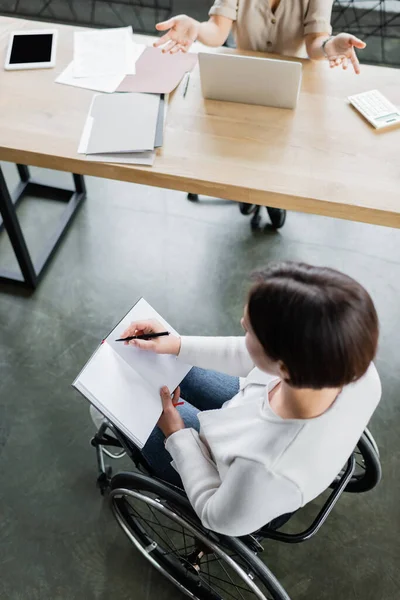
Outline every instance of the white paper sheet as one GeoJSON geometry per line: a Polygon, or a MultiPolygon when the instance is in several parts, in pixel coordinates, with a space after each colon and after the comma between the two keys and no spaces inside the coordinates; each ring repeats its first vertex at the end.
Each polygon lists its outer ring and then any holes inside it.
{"type": "Polygon", "coordinates": [[[136,75],[136,63],[145,49],[147,47],[143,44],[138,44],[133,41],[133,36],[130,39],[130,44],[128,47],[128,65],[129,71],[128,69],[127,75],[136,75]]]}
{"type": "Polygon", "coordinates": [[[125,76],[121,74],[97,77],[97,76],[78,78],[74,77],[74,64],[72,61],[68,66],[58,77],[54,82],[80,88],[84,88],[100,92],[109,93],[114,93],[123,80],[125,76]]]}
{"type": "Polygon", "coordinates": [[[78,149],[78,153],[81,154],[86,154],[86,152],[91,132],[94,120],[89,114],[85,123],[81,138],[78,149]]]}
{"type": "Polygon", "coordinates": [[[99,77],[111,75],[125,75],[135,69],[133,60],[131,54],[133,49],[132,30],[131,26],[125,28],[121,28],[101,30],[86,32],[75,32],[74,39],[74,49],[73,72],[74,77],[78,78],[85,77],[99,77]]]}
{"type": "Polygon", "coordinates": [[[90,161],[99,162],[122,164],[135,164],[145,166],[153,166],[155,159],[155,152],[144,152],[142,153],[138,152],[136,153],[130,153],[108,154],[87,154],[86,159],[90,161]]]}

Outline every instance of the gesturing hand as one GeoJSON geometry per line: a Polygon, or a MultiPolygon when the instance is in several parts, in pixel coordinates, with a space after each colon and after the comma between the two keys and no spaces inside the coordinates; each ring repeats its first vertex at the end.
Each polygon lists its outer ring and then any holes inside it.
{"type": "Polygon", "coordinates": [[[329,61],[330,67],[333,68],[342,65],[342,69],[347,69],[349,59],[351,62],[356,74],[360,74],[360,65],[354,48],[362,49],[366,46],[365,42],[350,34],[344,33],[340,33],[328,41],[325,45],[325,51],[329,61]]]}
{"type": "Polygon", "coordinates": [[[163,408],[163,412],[158,422],[158,426],[167,438],[174,433],[186,427],[183,420],[175,406],[179,399],[180,393],[180,389],[178,386],[174,392],[172,398],[169,389],[165,386],[160,391],[163,408]]]}
{"type": "Polygon", "coordinates": [[[155,42],[153,46],[158,47],[165,45],[162,52],[169,52],[172,54],[176,53],[180,51],[187,52],[193,42],[197,39],[200,23],[194,19],[185,15],[179,15],[164,22],[158,23],[155,28],[159,31],[169,31],[155,42]]]}

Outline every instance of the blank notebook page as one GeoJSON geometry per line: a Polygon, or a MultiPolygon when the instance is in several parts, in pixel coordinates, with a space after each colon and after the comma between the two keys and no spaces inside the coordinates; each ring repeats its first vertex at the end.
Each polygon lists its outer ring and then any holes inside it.
{"type": "Polygon", "coordinates": [[[105,341],[100,347],[81,373],[75,383],[76,387],[83,393],[88,396],[93,404],[112,422],[140,447],[146,442],[161,413],[161,398],[149,389],[147,384],[140,375],[135,372],[118,354],[114,352],[109,344],[105,341]]]}
{"type": "Polygon", "coordinates": [[[169,388],[171,392],[176,388],[189,371],[191,367],[175,356],[167,355],[159,355],[141,350],[129,345],[127,346],[122,342],[117,342],[114,340],[120,338],[125,329],[133,322],[145,320],[154,319],[160,322],[166,330],[173,334],[178,335],[176,331],[161,317],[157,311],[142,298],[137,303],[112,332],[107,338],[107,341],[114,350],[134,369],[139,373],[152,389],[158,394],[161,387],[165,385],[169,388]]]}

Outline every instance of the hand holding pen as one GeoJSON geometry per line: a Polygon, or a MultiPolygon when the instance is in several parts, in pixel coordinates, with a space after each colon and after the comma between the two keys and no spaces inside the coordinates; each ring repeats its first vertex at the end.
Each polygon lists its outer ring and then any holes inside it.
{"type": "Polygon", "coordinates": [[[165,354],[178,355],[180,350],[180,338],[173,334],[165,330],[164,326],[156,320],[134,321],[121,335],[119,339],[123,341],[125,345],[130,345],[145,350],[154,352],[158,354],[165,354]]]}

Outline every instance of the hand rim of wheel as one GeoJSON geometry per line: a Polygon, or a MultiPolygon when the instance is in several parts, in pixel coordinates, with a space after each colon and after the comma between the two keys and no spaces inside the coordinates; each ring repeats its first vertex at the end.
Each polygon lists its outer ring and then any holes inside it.
{"type": "Polygon", "coordinates": [[[110,491],[110,499],[113,512],[118,523],[130,540],[144,557],[151,562],[152,565],[187,595],[196,600],[196,596],[186,588],[157,562],[135,538],[127,526],[119,510],[114,501],[115,498],[121,498],[125,495],[147,503],[165,515],[173,519],[183,527],[187,529],[198,539],[203,543],[211,548],[214,553],[227,562],[233,570],[237,572],[246,582],[252,590],[255,595],[261,600],[268,600],[264,594],[259,589],[257,585],[253,583],[244,570],[227,554],[211,540],[207,537],[197,528],[161,503],[149,497],[142,494],[125,488],[118,488],[110,491]]]}

